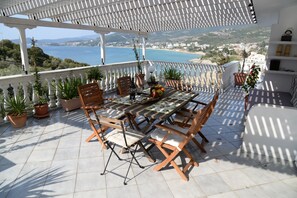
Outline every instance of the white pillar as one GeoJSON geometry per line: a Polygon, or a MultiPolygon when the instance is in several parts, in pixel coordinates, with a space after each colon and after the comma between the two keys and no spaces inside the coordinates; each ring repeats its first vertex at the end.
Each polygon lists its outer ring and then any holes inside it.
{"type": "Polygon", "coordinates": [[[29,68],[29,63],[28,59],[27,46],[26,37],[25,28],[21,27],[17,27],[18,31],[19,29],[20,39],[20,47],[22,63],[23,70],[25,74],[28,74],[29,68]]]}
{"type": "Polygon", "coordinates": [[[145,37],[141,38],[143,39],[142,46],[142,54],[143,60],[146,60],[146,42],[147,38],[145,37]]]}
{"type": "Polygon", "coordinates": [[[99,33],[100,37],[100,43],[99,43],[101,51],[101,64],[104,65],[105,63],[105,57],[106,59],[105,52],[105,33],[99,33]]]}
{"type": "Polygon", "coordinates": [[[7,23],[3,24],[11,28],[17,28],[19,30],[20,38],[20,45],[21,57],[23,70],[25,74],[28,74],[29,70],[29,65],[27,49],[26,34],[25,29],[32,29],[36,27],[37,26],[21,25],[11,24],[7,23]]]}
{"type": "Polygon", "coordinates": [[[105,63],[106,58],[105,55],[105,34],[107,34],[110,32],[94,31],[99,34],[100,39],[99,46],[100,44],[101,54],[101,64],[104,65],[105,63]]]}

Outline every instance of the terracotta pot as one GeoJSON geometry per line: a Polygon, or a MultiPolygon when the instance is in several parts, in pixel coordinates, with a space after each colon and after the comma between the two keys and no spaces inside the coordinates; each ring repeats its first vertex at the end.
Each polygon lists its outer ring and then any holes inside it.
{"type": "Polygon", "coordinates": [[[181,90],[181,80],[165,80],[165,83],[167,87],[171,87],[178,90],[181,90]]]}
{"type": "Polygon", "coordinates": [[[81,107],[81,103],[79,98],[75,98],[67,100],[63,99],[60,99],[60,102],[62,106],[65,111],[71,111],[77,109],[81,107]]]}
{"type": "Polygon", "coordinates": [[[34,105],[35,112],[34,117],[41,118],[48,117],[49,115],[48,106],[47,102],[46,104],[38,104],[34,105]]]}
{"type": "Polygon", "coordinates": [[[7,115],[7,117],[11,124],[14,128],[20,128],[25,126],[26,124],[27,119],[27,115],[25,112],[23,115],[17,116],[11,115],[7,115]]]}
{"type": "Polygon", "coordinates": [[[242,86],[244,83],[247,76],[247,74],[245,73],[236,73],[232,74],[234,75],[234,86],[242,86]]]}

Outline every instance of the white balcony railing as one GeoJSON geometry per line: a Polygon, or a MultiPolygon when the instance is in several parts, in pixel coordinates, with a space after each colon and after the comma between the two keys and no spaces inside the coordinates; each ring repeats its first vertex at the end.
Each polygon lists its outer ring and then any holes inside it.
{"type": "MultiPolygon", "coordinates": [[[[166,67],[173,67],[179,70],[182,74],[182,81],[192,87],[192,90],[197,91],[206,91],[211,92],[215,89],[219,88],[222,89],[225,82],[222,82],[225,69],[225,67],[214,65],[179,63],[155,61],[144,61],[142,64],[143,70],[146,75],[146,79],[149,79],[148,69],[149,65],[153,64],[156,68],[154,74],[157,78],[157,80],[163,82],[164,80],[163,72],[166,67]]],[[[60,107],[59,97],[60,95],[57,88],[58,81],[71,77],[86,79],[86,74],[87,70],[95,66],[89,66],[85,67],[40,72],[41,79],[43,79],[43,84],[48,88],[49,104],[50,108],[60,107]]],[[[3,89],[4,98],[8,96],[9,92],[15,95],[21,93],[26,97],[29,104],[33,104],[36,99],[33,88],[34,78],[33,74],[27,75],[19,75],[0,77],[0,89],[3,89]]],[[[116,79],[122,76],[134,76],[137,72],[136,62],[127,62],[123,63],[113,64],[101,66],[100,67],[105,77],[100,83],[102,88],[105,92],[116,91],[116,79]]],[[[3,121],[2,118],[4,116],[0,114],[0,123],[3,121]]],[[[232,67],[237,67],[235,62],[232,67]]],[[[226,85],[230,83],[226,81],[226,85]]],[[[1,100],[0,103],[4,104],[1,100]]]]}

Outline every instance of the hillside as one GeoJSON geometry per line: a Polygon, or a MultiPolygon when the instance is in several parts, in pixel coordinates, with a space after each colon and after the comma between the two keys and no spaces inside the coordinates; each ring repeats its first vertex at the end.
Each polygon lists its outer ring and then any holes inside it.
{"type": "MultiPolygon", "coordinates": [[[[208,44],[212,45],[217,46],[228,43],[251,43],[260,42],[264,41],[267,42],[270,34],[270,29],[265,27],[261,27],[254,25],[249,26],[227,27],[222,27],[199,29],[184,30],[178,31],[162,32],[150,33],[148,38],[148,42],[154,44],[154,43],[177,42],[198,42],[201,44],[208,44]]],[[[37,45],[58,45],[81,46],[97,46],[99,42],[99,39],[97,35],[92,36],[73,38],[70,39],[68,38],[56,40],[39,40],[37,45]]],[[[106,35],[106,43],[110,45],[131,45],[132,40],[136,38],[134,34],[115,33],[110,34],[106,35]]]]}

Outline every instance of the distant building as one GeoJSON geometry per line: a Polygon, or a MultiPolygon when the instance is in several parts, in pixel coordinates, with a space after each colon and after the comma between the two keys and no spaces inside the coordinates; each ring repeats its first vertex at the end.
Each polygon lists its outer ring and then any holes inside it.
{"type": "Polygon", "coordinates": [[[263,71],[265,67],[266,61],[265,55],[259,54],[258,54],[255,52],[251,52],[251,55],[247,58],[246,59],[245,66],[244,70],[247,71],[255,62],[255,65],[258,65],[261,69],[261,71],[263,71]]]}

